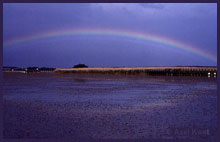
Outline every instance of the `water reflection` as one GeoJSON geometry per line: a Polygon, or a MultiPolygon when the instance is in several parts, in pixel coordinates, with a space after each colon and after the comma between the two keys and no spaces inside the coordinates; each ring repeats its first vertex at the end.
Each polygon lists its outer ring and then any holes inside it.
{"type": "Polygon", "coordinates": [[[79,131],[76,136],[83,136],[95,138],[109,138],[107,135],[108,132],[116,132],[119,134],[112,133],[110,138],[122,138],[124,135],[128,138],[141,138],[139,137],[149,138],[149,133],[155,138],[167,138],[164,133],[165,129],[172,125],[180,127],[182,126],[191,127],[196,119],[196,125],[200,126],[204,126],[213,130],[216,130],[217,114],[217,78],[199,77],[143,76],[127,75],[100,75],[70,74],[59,74],[49,73],[29,74],[3,73],[3,89],[5,104],[5,115],[4,119],[7,132],[6,136],[9,137],[17,138],[16,134],[13,130],[17,129],[22,136],[25,132],[26,125],[30,130],[30,134],[28,138],[32,138],[36,131],[39,131],[37,138],[59,136],[62,134],[66,136],[73,136],[73,133],[69,134],[64,132],[68,130],[79,131]],[[42,125],[44,119],[49,119],[45,125],[42,125]],[[149,128],[153,128],[153,132],[149,132],[149,128]],[[45,128],[52,130],[50,131],[44,131],[45,128]],[[35,122],[41,122],[38,126],[35,122]],[[62,129],[57,129],[58,127],[62,126],[62,129]],[[140,129],[144,133],[139,133],[140,129]],[[23,122],[23,120],[32,120],[28,121],[23,122]],[[13,122],[20,122],[15,124],[13,122]],[[60,125],[57,124],[59,121],[60,125]]]}

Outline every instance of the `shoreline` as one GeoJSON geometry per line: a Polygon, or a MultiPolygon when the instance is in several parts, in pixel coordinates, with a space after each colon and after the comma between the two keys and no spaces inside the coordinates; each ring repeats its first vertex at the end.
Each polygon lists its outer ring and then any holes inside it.
{"type": "Polygon", "coordinates": [[[171,67],[98,67],[78,68],[56,68],[53,70],[38,70],[40,69],[34,70],[14,70],[4,71],[3,69],[3,72],[27,73],[41,73],[45,72],[50,73],[66,73],[89,74],[119,74],[130,75],[130,74],[134,75],[138,75],[157,76],[200,76],[217,77],[217,67],[194,66],[193,66],[175,66],[171,67]]]}
{"type": "Polygon", "coordinates": [[[117,74],[128,74],[147,75],[154,75],[173,76],[210,76],[216,77],[217,75],[217,67],[113,67],[94,67],[90,68],[56,68],[54,71],[54,72],[59,73],[98,73],[117,74]]]}

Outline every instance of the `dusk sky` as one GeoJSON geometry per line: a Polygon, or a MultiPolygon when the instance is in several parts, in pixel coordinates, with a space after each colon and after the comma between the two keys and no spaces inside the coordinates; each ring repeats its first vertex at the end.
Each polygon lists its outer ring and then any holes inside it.
{"type": "Polygon", "coordinates": [[[213,3],[185,3],[170,4],[156,3],[152,4],[148,3],[127,3],[106,3],[60,4],[46,4],[37,3],[23,4],[3,3],[3,62],[4,66],[9,66],[26,67],[30,66],[47,67],[71,67],[79,63],[85,64],[92,67],[146,66],[217,66],[217,4],[213,3]]]}

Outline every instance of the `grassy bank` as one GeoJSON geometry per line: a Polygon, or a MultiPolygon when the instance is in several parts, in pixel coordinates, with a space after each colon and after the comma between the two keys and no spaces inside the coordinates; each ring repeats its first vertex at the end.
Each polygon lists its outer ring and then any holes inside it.
{"type": "Polygon", "coordinates": [[[152,75],[161,75],[180,76],[217,76],[217,67],[114,67],[116,68],[110,67],[94,67],[90,68],[57,68],[56,67],[55,72],[60,73],[99,73],[118,74],[133,74],[152,75]]]}

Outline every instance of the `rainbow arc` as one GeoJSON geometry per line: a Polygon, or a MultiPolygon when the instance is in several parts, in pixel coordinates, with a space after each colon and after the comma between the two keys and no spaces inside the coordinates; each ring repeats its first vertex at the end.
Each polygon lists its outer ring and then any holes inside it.
{"type": "Polygon", "coordinates": [[[49,38],[63,36],[68,36],[87,35],[94,35],[113,36],[126,37],[144,40],[147,41],[151,41],[165,45],[167,45],[170,47],[177,48],[183,50],[188,51],[192,53],[196,54],[209,59],[215,62],[217,62],[217,57],[205,51],[195,47],[189,45],[184,43],[160,36],[151,34],[137,32],[125,31],[121,30],[103,29],[88,29],[82,28],[84,29],[69,29],[57,31],[52,31],[44,32],[32,35],[16,38],[9,40],[3,42],[3,46],[8,46],[16,44],[21,42],[25,42],[39,39],[44,38],[49,38]]]}

